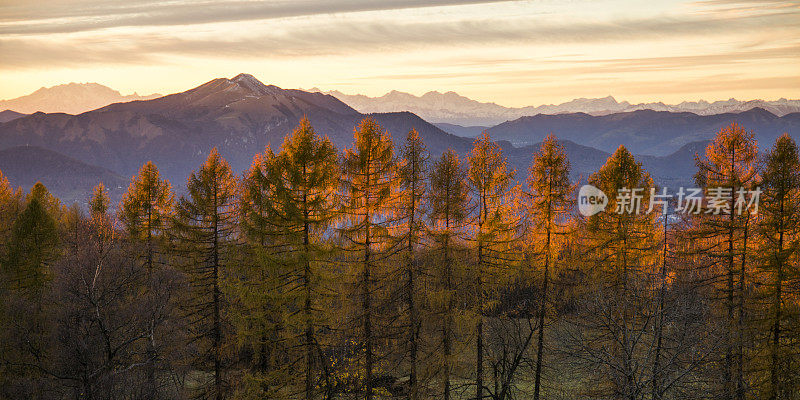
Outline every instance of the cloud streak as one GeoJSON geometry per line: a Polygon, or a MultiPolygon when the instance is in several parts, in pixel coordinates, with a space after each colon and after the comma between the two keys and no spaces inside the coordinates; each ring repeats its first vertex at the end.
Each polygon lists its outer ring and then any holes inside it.
{"type": "MultiPolygon", "coordinates": [[[[800,10],[788,12],[718,18],[659,18],[581,23],[548,23],[536,16],[506,21],[501,24],[492,19],[454,21],[445,23],[418,21],[380,21],[358,24],[347,21],[289,26],[287,31],[258,30],[249,36],[232,38],[179,36],[158,32],[81,37],[70,40],[49,41],[34,37],[10,37],[0,40],[0,48],[6,56],[1,68],[18,68],[44,63],[51,65],[78,65],[82,63],[141,63],[162,59],[166,56],[190,56],[256,58],[265,56],[289,58],[397,51],[444,46],[479,45],[540,45],[637,41],[668,37],[674,38],[732,34],[749,29],[800,29],[800,10]]],[[[638,58],[639,68],[680,68],[703,62],[734,62],[731,57],[758,58],[791,57],[795,47],[778,49],[760,49],[748,52],[729,53],[726,59],[713,54],[666,58],[662,57],[638,58]]],[[[615,63],[619,67],[634,67],[629,61],[595,60],[599,62],[615,63]]]]}
{"type": "MultiPolygon", "coordinates": [[[[436,2],[429,0],[311,0],[289,1],[205,0],[200,2],[139,0],[41,0],[36,2],[10,0],[0,3],[0,88],[16,85],[29,77],[56,76],[69,78],[77,70],[87,81],[100,73],[124,81],[132,90],[165,92],[150,76],[121,76],[121,71],[166,71],[171,78],[162,78],[172,89],[192,80],[181,71],[191,64],[193,80],[233,73],[230,69],[269,74],[271,78],[296,85],[366,87],[372,90],[450,90],[464,87],[503,92],[524,83],[532,93],[537,86],[552,92],[554,81],[573,88],[584,84],[589,92],[614,80],[623,92],[646,87],[658,88],[667,80],[689,94],[712,86],[696,84],[724,73],[736,77],[754,90],[769,89],[768,95],[779,92],[774,83],[788,77],[800,78],[796,67],[800,58],[800,1],[744,0],[680,0],[648,6],[632,0],[519,1],[451,0],[436,2]],[[147,83],[145,88],[127,83],[137,80],[147,83]]],[[[797,96],[795,87],[787,84],[787,96],[797,96]]]]}
{"type": "Polygon", "coordinates": [[[134,1],[129,3],[101,1],[83,1],[66,8],[63,3],[47,6],[47,2],[39,3],[27,0],[0,7],[0,34],[11,35],[23,35],[71,33],[122,27],[151,27],[267,20],[294,17],[308,17],[317,15],[374,11],[401,10],[405,9],[509,2],[515,0],[447,0],[434,2],[427,0],[358,0],[336,1],[325,0],[264,2],[243,1],[199,2],[168,2],[134,1]]]}

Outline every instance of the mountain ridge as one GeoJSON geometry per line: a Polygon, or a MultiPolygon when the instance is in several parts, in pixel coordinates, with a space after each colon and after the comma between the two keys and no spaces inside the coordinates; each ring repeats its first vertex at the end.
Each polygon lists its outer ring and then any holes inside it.
{"type": "MultiPolygon", "coordinates": [[[[0,124],[0,149],[34,146],[53,151],[91,166],[101,166],[121,176],[132,176],[145,161],[153,161],[176,188],[180,188],[189,174],[201,164],[212,147],[217,147],[237,174],[249,167],[255,154],[263,151],[267,145],[277,149],[303,116],[307,116],[318,133],[327,136],[339,150],[352,146],[354,128],[362,118],[371,117],[390,133],[396,145],[400,145],[410,129],[417,129],[434,158],[449,147],[466,156],[472,147],[473,139],[453,135],[409,111],[363,114],[331,95],[266,85],[251,75],[240,74],[232,78],[217,78],[185,91],[153,99],[116,103],[77,115],[39,112],[21,116],[0,124]]],[[[511,165],[522,180],[541,139],[553,132],[567,149],[572,164],[574,178],[586,177],[602,165],[617,146],[623,144],[636,154],[660,183],[691,182],[694,155],[686,148],[686,144],[706,140],[713,136],[721,125],[736,120],[757,133],[758,140],[769,146],[780,133],[800,131],[800,113],[792,113],[779,117],[764,109],[756,108],[743,113],[702,116],[688,112],[679,113],[644,110],[598,116],[582,113],[527,116],[488,128],[490,135],[502,148],[511,165]]]]}
{"type": "Polygon", "coordinates": [[[487,130],[491,136],[499,140],[507,140],[517,146],[523,146],[541,141],[548,133],[554,133],[560,138],[569,140],[612,153],[616,147],[623,143],[633,154],[662,156],[672,153],[687,143],[712,139],[721,128],[735,122],[754,132],[757,140],[761,143],[773,143],[776,138],[784,133],[795,134],[800,131],[800,113],[787,114],[781,117],[761,108],[754,108],[747,111],[736,113],[715,114],[706,116],[688,112],[677,113],[665,111],[641,110],[597,116],[581,113],[525,116],[493,126],[487,130]]]}
{"type": "Polygon", "coordinates": [[[48,113],[59,112],[71,114],[78,114],[105,106],[112,103],[154,99],[162,95],[154,94],[142,96],[135,93],[128,95],[123,95],[118,91],[97,83],[78,83],[72,82],[67,84],[63,84],[50,87],[43,87],[27,95],[5,100],[0,100],[0,110],[12,110],[19,113],[30,114],[37,112],[44,112],[48,113]]]}
{"type": "Polygon", "coordinates": [[[36,146],[17,146],[0,150],[0,169],[9,181],[12,187],[21,187],[26,191],[38,181],[42,182],[51,192],[67,204],[75,202],[85,204],[88,200],[94,186],[101,182],[106,186],[112,199],[118,201],[126,189],[129,182],[126,178],[106,168],[89,164],[77,159],[67,156],[55,151],[36,146]]]}
{"type": "Polygon", "coordinates": [[[470,141],[447,133],[410,113],[361,114],[332,96],[263,84],[250,74],[240,74],[232,78],[217,78],[186,91],[153,99],[116,103],[77,115],[38,112],[0,124],[0,148],[30,145],[53,150],[93,165],[100,165],[124,175],[134,174],[145,161],[153,161],[171,181],[181,181],[199,165],[212,147],[217,147],[237,172],[248,168],[255,154],[263,151],[266,146],[278,147],[303,116],[307,116],[317,131],[328,136],[339,149],[351,146],[353,129],[361,119],[371,116],[394,136],[396,143],[412,128],[416,128],[435,154],[448,146],[466,148],[470,141]]]}
{"type": "Polygon", "coordinates": [[[781,99],[772,101],[758,100],[739,101],[734,98],[711,102],[701,100],[693,102],[687,101],[676,104],[666,104],[662,102],[654,102],[633,104],[627,101],[618,102],[612,95],[601,98],[578,98],[559,104],[545,104],[537,106],[513,107],[505,107],[492,102],[480,102],[451,91],[446,92],[430,91],[420,96],[393,90],[381,96],[373,97],[358,94],[350,95],[335,90],[324,92],[338,98],[360,112],[410,111],[433,123],[445,123],[463,126],[491,126],[522,117],[543,114],[585,113],[596,116],[647,109],[655,111],[690,112],[700,115],[710,115],[734,112],[741,112],[758,107],[763,108],[779,116],[800,111],[800,100],[781,99]]]}

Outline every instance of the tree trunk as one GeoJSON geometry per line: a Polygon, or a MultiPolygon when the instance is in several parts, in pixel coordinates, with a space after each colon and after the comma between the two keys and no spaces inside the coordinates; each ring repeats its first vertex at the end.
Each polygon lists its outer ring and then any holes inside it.
{"type": "MultiPolygon", "coordinates": [[[[157,399],[157,386],[155,374],[156,363],[155,338],[155,316],[151,314],[149,322],[146,350],[147,363],[146,366],[146,390],[148,399],[157,399]]],[[[146,244],[146,257],[147,273],[148,295],[151,301],[150,307],[153,307],[153,300],[154,284],[152,275],[153,273],[153,258],[152,235],[152,202],[151,185],[148,185],[148,210],[147,212],[148,222],[146,244]]]]}
{"type": "Polygon", "coordinates": [[[407,285],[406,287],[407,291],[406,295],[409,311],[409,338],[410,354],[409,397],[410,400],[418,400],[417,374],[417,357],[418,345],[417,341],[418,331],[418,318],[414,296],[415,292],[415,266],[416,260],[414,248],[415,242],[415,237],[414,226],[415,222],[416,188],[416,179],[414,179],[411,190],[412,196],[409,223],[408,242],[407,285]]]}
{"type": "Polygon", "coordinates": [[[745,217],[743,244],[739,282],[738,324],[737,341],[737,381],[736,394],[737,400],[745,400],[745,392],[743,368],[744,360],[745,310],[746,280],[746,263],[749,217],[749,212],[745,217]]]}
{"type": "MultiPolygon", "coordinates": [[[[311,400],[313,396],[314,383],[313,382],[313,366],[314,338],[313,325],[311,313],[312,306],[311,299],[311,274],[309,258],[309,228],[307,220],[307,211],[304,210],[305,218],[303,232],[304,236],[303,240],[304,250],[304,291],[305,289],[304,313],[306,326],[305,333],[306,358],[305,373],[305,396],[306,400],[311,400]]],[[[304,193],[304,205],[306,196],[304,193]]]]}
{"type": "Polygon", "coordinates": [[[362,294],[363,298],[364,324],[365,356],[365,400],[371,400],[373,395],[373,379],[372,375],[373,361],[371,313],[370,270],[370,231],[368,213],[365,217],[365,244],[362,294]]]}
{"type": "Polygon", "coordinates": [[[661,285],[659,293],[658,310],[656,325],[656,342],[653,367],[652,376],[652,400],[660,400],[662,396],[660,385],[660,358],[662,347],[664,308],[666,285],[666,265],[668,253],[668,244],[667,240],[668,230],[668,215],[664,212],[664,228],[663,233],[664,237],[662,257],[662,262],[660,275],[661,285]]]}
{"type": "Polygon", "coordinates": [[[537,356],[535,372],[534,395],[534,400],[539,400],[540,396],[540,388],[542,364],[544,333],[544,328],[546,308],[548,283],[549,279],[550,250],[551,236],[550,220],[551,216],[548,214],[548,225],[546,234],[545,263],[541,297],[540,311],[539,316],[539,327],[537,347],[537,356]]]}
{"type": "Polygon", "coordinates": [[[483,311],[483,299],[482,276],[483,262],[482,245],[479,241],[478,250],[478,269],[477,286],[478,318],[476,329],[477,338],[476,342],[476,400],[482,400],[483,396],[483,311]]]}
{"type": "Polygon", "coordinates": [[[482,400],[483,396],[483,278],[483,269],[484,265],[483,254],[483,225],[488,214],[485,189],[481,189],[480,199],[478,241],[478,256],[477,287],[476,287],[478,307],[478,320],[476,330],[477,339],[476,342],[476,400],[482,400]]]}
{"type": "Polygon", "coordinates": [[[774,320],[772,330],[772,361],[770,370],[771,380],[771,391],[770,400],[777,400],[782,393],[780,381],[780,340],[781,334],[782,302],[783,260],[784,234],[783,220],[784,216],[784,208],[783,199],[781,199],[780,208],[780,214],[781,218],[779,230],[778,251],[778,255],[776,258],[777,263],[776,268],[775,295],[773,303],[774,311],[774,320]]]}
{"type": "Polygon", "coordinates": [[[728,244],[727,293],[727,302],[728,324],[725,337],[726,343],[725,366],[723,374],[723,378],[725,383],[725,400],[732,400],[734,389],[732,371],[733,373],[733,340],[732,335],[734,319],[734,225],[734,215],[731,211],[729,221],[728,244]]]}
{"type": "Polygon", "coordinates": [[[220,305],[219,268],[219,232],[218,209],[216,187],[215,181],[213,229],[212,258],[213,265],[212,267],[213,291],[213,342],[215,399],[222,400],[221,354],[221,328],[220,305]]]}

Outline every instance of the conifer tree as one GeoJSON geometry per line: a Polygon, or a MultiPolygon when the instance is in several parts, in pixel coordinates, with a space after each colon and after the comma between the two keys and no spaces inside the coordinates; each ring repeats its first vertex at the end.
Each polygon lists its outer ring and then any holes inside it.
{"type": "Polygon", "coordinates": [[[46,212],[58,223],[65,212],[65,207],[61,204],[60,200],[51,193],[49,191],[45,185],[38,181],[37,181],[26,196],[25,201],[26,203],[30,202],[34,198],[38,200],[41,206],[43,206],[46,212]]]}
{"type": "Polygon", "coordinates": [[[799,366],[797,355],[791,350],[792,346],[796,348],[798,341],[789,339],[798,333],[796,323],[792,328],[791,321],[797,319],[797,312],[790,307],[792,294],[791,281],[800,274],[797,264],[798,254],[800,247],[800,163],[797,146],[789,135],[785,134],[778,138],[772,150],[767,154],[761,187],[763,191],[761,203],[759,208],[761,235],[763,239],[761,253],[764,260],[762,268],[767,275],[768,296],[771,296],[770,312],[766,319],[769,323],[770,342],[769,351],[769,388],[764,397],[775,400],[791,398],[791,393],[796,393],[798,389],[796,381],[792,386],[791,371],[799,366]]]}
{"type": "Polygon", "coordinates": [[[303,118],[297,128],[285,140],[277,157],[267,152],[263,173],[250,172],[256,191],[248,190],[253,200],[267,200],[262,203],[251,202],[250,234],[261,234],[269,236],[269,244],[284,266],[284,282],[279,286],[289,288],[286,292],[289,307],[299,309],[300,313],[287,316],[287,324],[298,331],[303,352],[304,378],[304,395],[306,399],[314,398],[318,372],[326,361],[322,358],[317,335],[323,327],[326,290],[322,285],[325,276],[324,262],[327,250],[323,239],[338,208],[336,192],[340,177],[336,150],[328,138],[318,136],[307,118],[303,118]],[[261,224],[252,224],[262,217],[261,224]]]}
{"type": "Polygon", "coordinates": [[[440,270],[438,274],[438,286],[442,292],[439,300],[441,311],[441,325],[442,370],[441,374],[442,386],[442,398],[446,400],[451,399],[451,376],[454,363],[453,338],[457,289],[454,267],[456,263],[454,252],[455,243],[464,226],[469,204],[469,190],[466,179],[466,170],[454,150],[447,150],[434,165],[430,178],[431,191],[429,196],[430,210],[430,234],[441,257],[440,270]]]}
{"type": "Polygon", "coordinates": [[[235,277],[229,283],[230,296],[236,298],[239,304],[234,315],[239,342],[251,347],[254,354],[252,372],[245,378],[243,389],[239,391],[244,397],[280,397],[282,389],[293,384],[288,369],[279,366],[279,360],[286,359],[287,347],[296,346],[294,342],[284,343],[286,308],[289,303],[285,288],[287,271],[294,265],[282,255],[281,233],[276,225],[276,213],[275,208],[277,185],[279,181],[278,157],[268,145],[266,151],[255,155],[250,168],[244,174],[241,184],[239,198],[239,222],[244,244],[244,259],[235,277]]]}
{"type": "MultiPolygon", "coordinates": [[[[151,296],[154,291],[154,271],[163,263],[166,235],[166,231],[174,214],[174,196],[169,182],[161,178],[157,167],[151,162],[146,162],[140,169],[137,175],[133,177],[127,191],[124,195],[118,210],[119,219],[122,223],[129,240],[134,244],[134,248],[142,250],[136,255],[146,270],[147,295],[151,296]]],[[[145,391],[150,398],[156,398],[158,384],[156,380],[156,364],[158,360],[155,326],[156,315],[162,308],[151,312],[149,335],[146,351],[146,386],[145,391]]]]}
{"type": "Polygon", "coordinates": [[[476,400],[483,399],[483,368],[484,346],[483,339],[485,288],[484,283],[485,275],[505,262],[502,246],[508,243],[508,235],[513,227],[508,222],[510,204],[509,197],[514,174],[514,170],[509,170],[505,159],[502,155],[500,147],[490,139],[489,134],[485,132],[476,139],[468,161],[469,166],[467,176],[475,203],[477,213],[474,217],[474,242],[477,258],[475,275],[476,307],[477,320],[476,325],[476,400]]]}
{"type": "Polygon", "coordinates": [[[412,129],[407,135],[405,143],[401,149],[401,159],[398,166],[399,192],[397,208],[397,218],[401,223],[399,234],[401,241],[405,242],[404,259],[406,280],[404,286],[404,294],[408,317],[408,332],[407,337],[409,349],[410,366],[409,379],[409,396],[411,400],[417,400],[419,396],[418,378],[417,374],[418,364],[420,321],[418,305],[416,301],[419,271],[418,270],[418,248],[422,237],[424,222],[423,216],[425,211],[423,199],[426,194],[427,183],[426,179],[428,154],[424,144],[416,130],[412,129]]]}
{"type": "MultiPolygon", "coordinates": [[[[599,271],[600,286],[596,295],[603,300],[587,311],[586,326],[591,326],[587,354],[597,354],[595,346],[607,346],[608,357],[593,361],[606,369],[599,373],[609,381],[608,389],[616,396],[630,400],[636,399],[643,388],[644,374],[636,366],[645,364],[640,355],[642,349],[650,345],[644,342],[642,332],[646,332],[648,325],[646,302],[640,300],[648,297],[641,295],[643,277],[652,265],[656,246],[654,218],[656,214],[648,212],[650,190],[655,184],[642,166],[624,146],[620,146],[602,167],[588,178],[589,183],[603,191],[610,198],[605,211],[589,217],[586,223],[589,248],[586,253],[594,268],[599,271]]],[[[602,385],[596,390],[605,390],[602,385]]]]}
{"type": "Polygon", "coordinates": [[[4,177],[0,177],[0,223],[7,224],[2,226],[3,250],[0,254],[0,323],[3,327],[0,333],[0,397],[7,396],[14,397],[14,386],[25,391],[17,392],[17,396],[26,397],[43,392],[35,388],[20,388],[18,382],[37,382],[42,374],[34,368],[29,367],[37,362],[37,357],[48,351],[47,342],[50,327],[43,306],[47,285],[52,278],[51,264],[59,258],[60,248],[58,224],[43,202],[58,204],[43,184],[37,183],[23,203],[21,190],[12,191],[4,177]]]}
{"type": "Polygon", "coordinates": [[[725,340],[725,354],[722,375],[725,394],[725,399],[744,400],[746,387],[743,374],[744,357],[743,352],[744,339],[743,335],[746,268],[745,270],[747,226],[750,215],[748,210],[740,214],[734,210],[739,191],[752,189],[757,178],[757,145],[753,135],[735,122],[719,131],[715,139],[707,147],[703,158],[695,157],[698,171],[695,177],[696,183],[705,190],[706,197],[727,199],[727,208],[717,212],[707,207],[695,218],[697,229],[695,235],[715,242],[706,246],[702,250],[714,258],[725,260],[725,269],[724,273],[726,284],[724,290],[728,324],[725,340]],[[737,269],[736,265],[741,256],[741,262],[737,269]]]}
{"type": "Polygon", "coordinates": [[[549,134],[535,155],[528,176],[528,189],[526,206],[531,219],[534,238],[544,237],[544,244],[535,252],[544,254],[544,264],[540,298],[538,333],[534,382],[534,400],[538,400],[540,396],[541,373],[542,367],[544,340],[544,333],[548,296],[548,290],[550,271],[553,260],[553,243],[556,234],[564,234],[564,224],[573,209],[572,193],[574,189],[570,182],[569,173],[570,165],[563,148],[556,140],[555,136],[549,134]]]}
{"type": "Polygon", "coordinates": [[[159,169],[151,162],[147,162],[140,169],[137,175],[133,177],[127,191],[124,195],[119,210],[119,218],[131,239],[143,243],[145,250],[144,263],[151,274],[157,263],[156,256],[159,249],[159,242],[162,238],[173,216],[174,198],[170,183],[160,177],[159,169]]]}
{"type": "Polygon", "coordinates": [[[235,239],[236,217],[235,197],[237,183],[229,165],[214,148],[198,171],[191,174],[187,183],[187,197],[182,197],[177,206],[175,226],[181,243],[186,248],[189,264],[186,269],[193,287],[192,322],[201,354],[198,367],[209,368],[213,371],[213,381],[203,387],[204,395],[221,400],[224,396],[225,386],[223,372],[224,308],[225,302],[222,296],[221,286],[232,258],[232,247],[235,239]]]}
{"type": "Polygon", "coordinates": [[[114,233],[112,223],[109,217],[108,212],[110,201],[107,191],[103,183],[98,183],[93,190],[93,194],[89,202],[89,206],[91,221],[96,238],[100,253],[104,254],[108,245],[111,240],[114,233]]]}
{"type": "Polygon", "coordinates": [[[110,201],[107,190],[102,183],[98,183],[93,190],[93,194],[89,204],[90,211],[93,216],[98,215],[104,215],[108,212],[110,201]]]}
{"type": "Polygon", "coordinates": [[[373,376],[376,358],[375,304],[376,278],[377,268],[386,260],[382,251],[387,242],[388,232],[387,226],[390,221],[392,197],[396,181],[396,170],[391,138],[387,132],[371,118],[365,118],[354,130],[355,146],[345,151],[343,164],[344,186],[347,215],[350,223],[342,229],[342,233],[357,256],[360,269],[358,281],[360,300],[361,344],[364,349],[364,375],[363,384],[366,400],[372,400],[375,382],[373,376]]]}
{"type": "Polygon", "coordinates": [[[58,199],[52,196],[43,184],[37,182],[27,197],[27,206],[15,220],[11,230],[8,253],[6,260],[6,268],[11,273],[14,286],[26,293],[38,295],[49,277],[48,264],[58,256],[58,225],[56,219],[52,214],[53,210],[60,210],[58,199]]]}
{"type": "Polygon", "coordinates": [[[14,190],[7,179],[0,170],[0,261],[6,256],[6,249],[12,226],[14,220],[21,210],[21,190],[14,190]]]}

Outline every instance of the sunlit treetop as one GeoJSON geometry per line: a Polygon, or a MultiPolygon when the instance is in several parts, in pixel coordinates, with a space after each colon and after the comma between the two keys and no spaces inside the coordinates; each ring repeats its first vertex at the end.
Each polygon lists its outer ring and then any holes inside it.
{"type": "Polygon", "coordinates": [[[138,174],[133,177],[127,191],[124,195],[119,210],[119,217],[130,235],[151,235],[165,228],[173,213],[174,197],[170,183],[160,177],[159,169],[151,162],[147,162],[140,169],[138,174]]]}
{"type": "Polygon", "coordinates": [[[704,158],[696,157],[696,163],[698,167],[698,172],[695,177],[696,183],[702,187],[711,187],[720,186],[736,188],[751,183],[757,176],[758,147],[753,133],[747,131],[740,125],[735,122],[723,128],[718,132],[715,138],[706,148],[704,158]]]}
{"type": "Polygon", "coordinates": [[[563,213],[570,210],[574,202],[572,194],[574,187],[570,180],[570,164],[563,147],[557,141],[556,137],[551,134],[546,137],[540,148],[534,155],[533,162],[530,167],[527,181],[528,191],[528,196],[524,196],[529,202],[528,207],[529,211],[536,216],[535,221],[557,217],[553,214],[563,213]]]}

